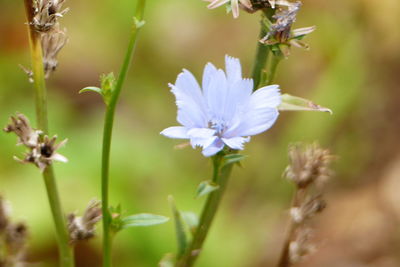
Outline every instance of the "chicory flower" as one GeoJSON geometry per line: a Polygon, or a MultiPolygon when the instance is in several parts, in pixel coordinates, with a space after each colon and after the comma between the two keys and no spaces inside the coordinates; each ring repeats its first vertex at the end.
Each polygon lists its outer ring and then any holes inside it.
{"type": "Polygon", "coordinates": [[[235,150],[242,150],[245,143],[250,141],[250,136],[259,134],[269,129],[275,122],[279,114],[277,108],[281,102],[280,90],[278,85],[272,85],[260,88],[253,93],[253,79],[243,79],[240,61],[238,59],[226,56],[226,71],[216,68],[213,64],[209,63],[205,66],[201,89],[193,74],[186,70],[179,74],[175,84],[169,84],[171,91],[175,96],[178,109],[177,120],[182,126],[169,127],[160,133],[166,137],[180,139],[189,139],[193,148],[202,147],[204,156],[210,156],[214,155],[223,149],[225,145],[235,150]]]}

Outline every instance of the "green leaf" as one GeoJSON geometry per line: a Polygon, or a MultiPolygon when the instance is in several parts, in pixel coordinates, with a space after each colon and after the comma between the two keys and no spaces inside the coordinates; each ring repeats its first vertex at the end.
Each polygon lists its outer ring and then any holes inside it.
{"type": "Polygon", "coordinates": [[[190,232],[193,234],[194,234],[196,230],[199,223],[199,218],[197,214],[193,212],[188,211],[186,212],[181,212],[181,215],[183,220],[189,228],[190,232]]]}
{"type": "Polygon", "coordinates": [[[178,247],[178,256],[182,255],[184,254],[188,244],[187,239],[181,214],[177,209],[174,200],[173,196],[168,196],[168,200],[172,209],[175,222],[175,228],[177,241],[178,247]]]}
{"type": "Polygon", "coordinates": [[[164,216],[152,214],[144,213],[140,214],[138,214],[125,217],[122,220],[122,229],[124,229],[132,227],[140,227],[156,225],[161,224],[166,222],[170,219],[169,218],[164,216]]]}
{"type": "Polygon", "coordinates": [[[219,189],[219,185],[209,180],[208,180],[200,183],[197,189],[196,196],[198,198],[202,196],[206,195],[218,189],[219,189]]]}
{"type": "Polygon", "coordinates": [[[239,154],[229,154],[224,156],[224,161],[222,167],[224,167],[228,165],[237,163],[238,165],[240,162],[240,161],[247,157],[247,156],[239,154]]]}
{"type": "Polygon", "coordinates": [[[283,94],[281,98],[282,102],[281,105],[277,108],[281,111],[314,111],[327,112],[331,114],[332,114],[332,111],[328,108],[326,108],[316,104],[309,100],[287,94],[283,94]]]}
{"type": "Polygon", "coordinates": [[[79,93],[80,94],[84,92],[94,92],[99,94],[103,96],[102,89],[97,87],[91,86],[87,87],[86,87],[80,90],[79,93]]]}

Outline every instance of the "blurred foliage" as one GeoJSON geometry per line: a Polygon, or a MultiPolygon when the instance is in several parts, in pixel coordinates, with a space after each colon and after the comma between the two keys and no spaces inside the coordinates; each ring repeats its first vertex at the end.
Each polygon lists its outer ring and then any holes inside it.
{"type": "MultiPolygon", "coordinates": [[[[256,265],[276,241],[273,232],[280,230],[292,189],[289,183],[280,177],[287,163],[287,147],[289,143],[316,140],[339,156],[336,166],[336,179],[331,183],[333,192],[350,191],[356,186],[376,179],[394,155],[398,154],[399,107],[397,102],[400,64],[400,33],[398,29],[400,4],[393,0],[374,1],[370,0],[305,1],[296,23],[298,27],[317,25],[317,30],[307,38],[311,51],[293,49],[291,56],[280,65],[276,81],[284,92],[304,97],[333,110],[333,115],[309,112],[297,113],[283,112],[273,129],[253,139],[244,152],[248,157],[242,163],[244,168],[235,168],[230,186],[197,266],[239,267],[256,265]]],[[[173,148],[178,142],[159,136],[160,130],[175,124],[176,110],[173,97],[167,86],[183,68],[190,69],[199,79],[205,63],[212,62],[222,66],[225,53],[240,58],[245,72],[250,72],[258,34],[259,14],[242,13],[236,21],[222,9],[208,10],[203,1],[149,1],[145,17],[146,22],[126,85],[123,90],[116,120],[112,151],[111,186],[111,204],[121,203],[128,214],[148,212],[172,216],[167,199],[168,194],[173,195],[178,206],[185,211],[200,211],[204,199],[195,199],[197,185],[211,176],[211,162],[190,148],[179,150],[173,148]]],[[[93,85],[99,86],[98,76],[103,73],[118,72],[132,22],[135,4],[129,0],[99,2],[87,1],[67,1],[70,11],[62,20],[68,30],[69,42],[61,52],[59,69],[48,82],[49,95],[50,131],[70,140],[62,152],[71,161],[67,164],[56,164],[56,171],[65,211],[82,211],[91,198],[100,196],[100,156],[104,107],[101,98],[95,94],[77,94],[81,88],[93,85]]],[[[35,167],[18,165],[11,157],[23,151],[15,145],[15,136],[0,133],[0,193],[12,202],[15,218],[25,220],[30,227],[31,237],[28,257],[33,261],[42,261],[54,267],[56,253],[50,213],[41,177],[35,167]]],[[[5,125],[9,116],[19,110],[34,121],[33,90],[19,64],[30,66],[23,5],[22,1],[0,0],[0,121],[5,125]]],[[[114,250],[115,266],[155,266],[165,253],[176,251],[173,220],[165,224],[149,228],[131,228],[116,237],[114,250]]],[[[78,248],[77,258],[81,266],[98,266],[100,261],[100,233],[98,238],[78,248]]]]}

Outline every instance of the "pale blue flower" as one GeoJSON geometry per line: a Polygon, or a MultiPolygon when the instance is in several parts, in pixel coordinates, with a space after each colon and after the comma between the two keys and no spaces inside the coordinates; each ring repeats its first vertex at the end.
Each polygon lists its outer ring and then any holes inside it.
{"type": "Polygon", "coordinates": [[[214,155],[223,149],[225,145],[235,150],[242,150],[245,143],[250,141],[250,136],[259,134],[269,129],[275,122],[279,114],[277,108],[281,101],[281,97],[278,85],[267,86],[259,89],[253,93],[253,79],[242,79],[241,63],[238,59],[226,56],[226,72],[209,63],[205,66],[202,83],[202,90],[192,74],[186,70],[179,74],[175,84],[169,84],[171,91],[175,96],[178,109],[177,120],[182,126],[169,127],[160,133],[168,138],[189,139],[193,148],[202,147],[204,156],[210,156],[214,155]]]}

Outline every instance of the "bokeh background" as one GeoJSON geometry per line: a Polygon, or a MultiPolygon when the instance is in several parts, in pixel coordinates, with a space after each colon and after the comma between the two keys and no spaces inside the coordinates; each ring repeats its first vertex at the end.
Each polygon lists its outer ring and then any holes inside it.
{"type": "MultiPolygon", "coordinates": [[[[310,52],[292,48],[292,55],[280,65],[276,80],[284,92],[306,97],[333,110],[333,115],[321,113],[283,113],[274,127],[248,144],[244,153],[249,156],[243,163],[243,168],[235,168],[230,185],[197,266],[239,267],[250,266],[274,266],[283,240],[293,186],[280,176],[287,164],[287,148],[290,143],[317,141],[339,157],[334,166],[336,174],[327,188],[328,208],[315,222],[317,251],[304,262],[302,266],[400,266],[400,201],[399,92],[400,75],[400,2],[395,0],[340,0],[334,1],[306,0],[298,16],[296,27],[316,25],[318,29],[305,40],[312,46],[310,52]]],[[[202,0],[169,0],[165,1],[149,1],[146,13],[146,25],[143,29],[132,67],[125,85],[116,117],[112,151],[111,186],[111,202],[115,205],[120,203],[127,214],[147,212],[171,216],[167,196],[172,194],[180,210],[200,212],[204,199],[194,199],[196,186],[211,175],[211,162],[191,147],[181,150],[173,149],[179,142],[161,137],[159,131],[175,124],[176,110],[174,99],[167,86],[184,67],[200,77],[205,64],[211,61],[222,68],[225,53],[240,58],[245,72],[250,73],[258,35],[260,14],[242,14],[236,21],[221,8],[210,11],[202,0]]],[[[59,69],[48,81],[51,133],[70,140],[61,152],[69,158],[69,164],[56,164],[57,177],[65,212],[83,211],[89,200],[100,196],[100,169],[103,105],[99,96],[89,93],[79,95],[78,91],[85,86],[98,85],[98,75],[113,71],[117,74],[125,50],[136,2],[129,0],[78,1],[69,0],[66,5],[72,9],[60,22],[68,29],[69,42],[59,55],[59,69]]],[[[15,146],[16,136],[0,133],[0,193],[13,204],[13,219],[25,221],[29,226],[30,236],[27,258],[41,266],[56,266],[57,253],[51,217],[41,176],[33,166],[20,166],[11,156],[22,154],[23,148],[15,146]]],[[[17,65],[30,66],[23,1],[0,0],[0,124],[6,125],[9,116],[18,111],[28,115],[34,123],[33,91],[24,72],[17,65]]],[[[125,230],[116,237],[114,248],[115,266],[156,266],[163,254],[176,251],[173,226],[171,221],[163,225],[125,230]]],[[[101,266],[101,230],[97,238],[76,248],[78,266],[101,266]]]]}

